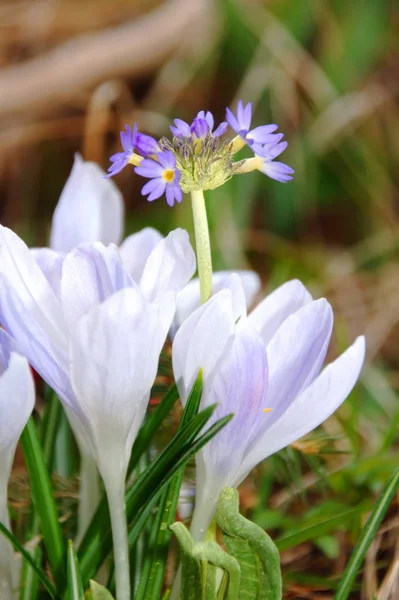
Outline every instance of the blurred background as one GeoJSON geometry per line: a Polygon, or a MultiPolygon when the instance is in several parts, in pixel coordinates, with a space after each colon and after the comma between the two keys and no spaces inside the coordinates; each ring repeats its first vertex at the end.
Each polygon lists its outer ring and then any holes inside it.
{"type": "MultiPolygon", "coordinates": [[[[335,416],[319,432],[266,462],[242,488],[242,509],[276,538],[282,553],[286,598],[330,598],[376,495],[399,461],[398,431],[399,421],[399,246],[398,229],[399,87],[398,4],[389,0],[105,0],[2,0],[0,4],[0,222],[15,229],[31,246],[46,245],[53,212],[77,152],[107,169],[110,155],[119,150],[119,133],[125,124],[137,121],[140,129],[156,137],[169,134],[169,125],[176,116],[190,121],[200,109],[212,110],[218,122],[224,119],[226,105],[234,108],[238,99],[254,103],[254,124],[277,123],[290,145],[281,159],[295,169],[295,180],[285,186],[257,173],[238,177],[207,195],[215,268],[252,268],[259,272],[266,292],[292,277],[300,278],[316,297],[328,296],[336,315],[331,359],[360,333],[367,334],[368,365],[355,392],[335,416]]],[[[369,553],[352,598],[398,598],[399,512],[395,502],[369,553]]],[[[190,202],[170,209],[163,200],[149,204],[140,194],[143,181],[128,167],[114,179],[126,199],[126,235],[150,225],[165,233],[180,225],[192,232],[190,202]]]]}

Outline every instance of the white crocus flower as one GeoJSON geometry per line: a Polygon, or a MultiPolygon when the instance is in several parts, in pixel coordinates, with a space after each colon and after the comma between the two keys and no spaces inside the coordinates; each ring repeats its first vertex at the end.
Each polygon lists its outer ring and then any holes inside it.
{"type": "Polygon", "coordinates": [[[172,349],[174,374],[184,403],[199,370],[203,369],[204,388],[201,408],[218,403],[212,419],[216,420],[230,413],[234,413],[233,419],[197,456],[197,494],[192,526],[193,537],[198,541],[202,538],[214,514],[221,489],[227,486],[237,487],[255,466],[266,458],[310,432],[328,418],[344,401],[357,381],[365,356],[365,339],[361,337],[335,361],[321,371],[331,336],[333,321],[332,309],[325,299],[312,301],[311,296],[299,281],[291,281],[281,287],[268,297],[246,318],[244,313],[237,319],[237,301],[234,295],[234,286],[217,294],[188,317],[177,332],[172,349]]]}
{"type": "MultiPolygon", "coordinates": [[[[26,424],[33,409],[35,400],[35,391],[34,384],[27,359],[19,354],[15,342],[4,331],[0,329],[0,521],[10,530],[7,503],[7,487],[16,448],[18,440],[26,424]]],[[[0,535],[0,595],[3,600],[12,600],[12,547],[6,538],[0,535]]]]}
{"type": "Polygon", "coordinates": [[[107,492],[113,526],[118,598],[128,597],[128,566],[126,524],[124,529],[124,482],[132,445],[145,414],[151,388],[155,379],[161,350],[174,317],[177,293],[184,287],[195,271],[195,257],[186,232],[176,229],[156,245],[145,264],[139,286],[123,268],[118,249],[113,245],[106,247],[99,243],[78,246],[68,253],[63,262],[59,293],[55,293],[27,247],[11,230],[0,226],[0,322],[16,341],[35,369],[56,392],[63,402],[74,430],[95,458],[107,492]]]}
{"type": "MultiPolygon", "coordinates": [[[[33,256],[47,278],[55,293],[59,296],[63,262],[67,253],[76,246],[88,242],[101,242],[106,245],[112,243],[118,245],[123,264],[135,283],[139,284],[147,261],[151,253],[163,237],[156,229],[149,227],[131,235],[122,241],[124,210],[122,195],[111,179],[104,179],[105,172],[95,163],[83,161],[77,154],[72,170],[62,192],[54,213],[50,238],[50,248],[38,248],[32,249],[33,256]]],[[[172,337],[185,318],[200,306],[199,279],[192,279],[178,296],[176,313],[170,332],[172,337]]],[[[260,280],[257,274],[251,271],[238,271],[245,294],[247,306],[251,306],[260,288],[260,280]]],[[[213,283],[215,292],[227,287],[231,271],[214,272],[213,283]]]]}

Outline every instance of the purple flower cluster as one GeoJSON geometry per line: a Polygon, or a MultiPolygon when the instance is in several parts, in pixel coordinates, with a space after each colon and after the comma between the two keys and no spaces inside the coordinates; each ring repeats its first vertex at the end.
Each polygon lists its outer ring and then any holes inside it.
{"type": "Polygon", "coordinates": [[[143,186],[142,194],[147,196],[147,201],[152,201],[164,195],[169,206],[182,201],[183,193],[194,189],[214,189],[196,182],[197,187],[191,187],[187,183],[187,177],[192,177],[193,170],[182,159],[178,152],[185,152],[183,159],[187,159],[187,148],[192,148],[191,156],[200,156],[203,152],[206,165],[209,159],[209,169],[213,169],[213,176],[218,165],[217,160],[221,158],[218,149],[222,146],[227,149],[230,171],[216,183],[220,185],[235,173],[247,172],[256,168],[269,177],[284,183],[292,180],[293,169],[283,163],[274,161],[287,147],[287,142],[282,142],[283,134],[275,133],[278,128],[275,124],[259,126],[251,129],[252,113],[252,103],[245,105],[239,100],[236,115],[227,107],[226,112],[226,121],[221,123],[215,128],[214,118],[211,112],[200,111],[191,124],[176,118],[170,129],[174,137],[172,145],[166,140],[167,145],[139,132],[135,122],[133,130],[127,125],[120,135],[123,150],[110,157],[111,163],[106,177],[110,177],[118,173],[129,163],[135,166],[136,173],[151,180],[143,186]],[[238,165],[246,162],[232,163],[232,156],[246,144],[258,160],[249,167],[239,170],[238,165]],[[231,142],[220,142],[219,138],[226,133],[229,125],[238,136],[231,142]]]}

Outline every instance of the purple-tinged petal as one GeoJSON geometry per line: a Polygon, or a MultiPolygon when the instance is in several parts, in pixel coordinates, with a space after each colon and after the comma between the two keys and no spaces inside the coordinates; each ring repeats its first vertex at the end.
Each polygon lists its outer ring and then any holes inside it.
{"type": "Polygon", "coordinates": [[[79,319],[93,307],[100,304],[117,291],[134,285],[128,273],[124,270],[118,249],[113,244],[106,247],[99,243],[88,245],[83,245],[76,248],[69,253],[64,261],[61,287],[62,301],[65,318],[71,328],[79,319]]]}
{"type": "Polygon", "coordinates": [[[150,303],[162,298],[169,293],[177,294],[185,286],[194,273],[196,266],[195,255],[190,243],[188,233],[181,229],[177,229],[169,233],[167,237],[158,242],[149,256],[140,281],[140,289],[150,303]]]}
{"type": "Polygon", "coordinates": [[[268,407],[272,408],[272,412],[267,417],[270,426],[277,420],[294,400],[318,375],[325,359],[332,332],[333,320],[332,308],[324,298],[307,304],[285,320],[268,345],[267,350],[269,366],[269,382],[268,407]]]}
{"type": "Polygon", "coordinates": [[[264,459],[297,440],[313,430],[331,416],[344,401],[352,390],[359,376],[365,358],[365,337],[359,337],[351,347],[332,363],[326,367],[315,381],[301,393],[299,397],[290,405],[277,422],[270,428],[265,424],[262,435],[258,437],[255,443],[245,459],[235,481],[230,484],[237,487],[251,470],[264,459]]]}
{"type": "MultiPolygon", "coordinates": [[[[104,174],[97,164],[90,162],[83,161],[80,156],[76,155],[71,173],[63,189],[53,216],[50,240],[50,247],[58,252],[67,252],[81,243],[100,241],[105,244],[121,242],[123,229],[124,205],[122,196],[118,188],[113,182],[104,180],[104,174]]],[[[115,162],[111,168],[117,172],[119,163],[115,162]]]]}
{"type": "Polygon", "coordinates": [[[136,284],[139,284],[146,262],[152,251],[155,247],[157,243],[163,239],[163,236],[155,229],[148,227],[127,237],[122,243],[119,250],[123,265],[136,284]]]}
{"type": "Polygon", "coordinates": [[[270,294],[251,312],[246,320],[239,323],[244,327],[249,326],[256,329],[263,339],[265,346],[267,346],[279,328],[287,318],[312,301],[312,297],[303,284],[298,280],[292,280],[284,284],[275,290],[270,294]]]}
{"type": "Polygon", "coordinates": [[[203,369],[204,377],[210,377],[217,369],[231,341],[234,330],[234,319],[231,302],[231,293],[227,290],[223,290],[213,296],[195,312],[187,318],[179,329],[174,339],[172,353],[173,368],[175,380],[179,389],[181,401],[184,405],[200,369],[203,369]]]}
{"type": "Polygon", "coordinates": [[[31,248],[31,253],[53,290],[57,298],[60,298],[61,285],[62,269],[65,253],[61,252],[57,252],[49,248],[31,248]]]}
{"type": "MultiPolygon", "coordinates": [[[[178,203],[181,203],[183,198],[183,193],[181,188],[177,180],[176,178],[173,186],[174,190],[174,194],[175,198],[178,203]]],[[[176,172],[176,176],[178,174],[180,174],[180,172],[176,172]]]]}
{"type": "Polygon", "coordinates": [[[259,422],[265,415],[261,412],[267,405],[268,371],[266,350],[261,339],[256,332],[243,331],[234,335],[232,343],[211,380],[209,387],[205,384],[204,391],[203,406],[217,404],[209,425],[233,412],[233,418],[227,425],[201,452],[205,467],[207,482],[200,482],[211,488],[217,488],[219,492],[234,479],[245,456],[247,448],[251,443],[254,433],[259,428],[259,422]]]}

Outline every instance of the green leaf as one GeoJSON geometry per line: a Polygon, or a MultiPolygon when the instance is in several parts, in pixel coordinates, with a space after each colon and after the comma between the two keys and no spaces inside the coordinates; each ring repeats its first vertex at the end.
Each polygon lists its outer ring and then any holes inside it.
{"type": "MultiPolygon", "coordinates": [[[[196,544],[194,548],[194,556],[198,558],[202,563],[206,562],[211,563],[213,567],[217,567],[223,569],[224,573],[217,595],[217,600],[237,600],[240,587],[241,571],[240,566],[236,559],[222,550],[216,542],[210,541],[196,544]]],[[[212,574],[212,579],[216,574],[216,568],[212,574]]],[[[209,597],[214,598],[214,595],[209,597]]]]}
{"type": "Polygon", "coordinates": [[[168,415],[179,397],[179,396],[176,384],[174,384],[166,394],[141,429],[133,445],[128,471],[128,478],[138,463],[143,453],[149,446],[155,434],[164,420],[168,415]]]}
{"type": "MultiPolygon", "coordinates": [[[[184,471],[184,467],[174,477],[160,499],[158,508],[151,532],[146,559],[142,567],[140,581],[134,600],[141,600],[145,598],[159,598],[162,589],[171,536],[170,526],[174,522],[184,471]]],[[[198,412],[202,395],[202,372],[201,370],[195,381],[183,413],[179,427],[180,431],[198,412]]]]}
{"type": "Polygon", "coordinates": [[[226,488],[221,492],[216,514],[216,521],[223,533],[223,540],[230,554],[236,558],[241,568],[240,600],[282,600],[282,585],[279,556],[278,550],[269,536],[260,527],[244,518],[239,512],[239,498],[237,490],[226,488]]]}
{"type": "Polygon", "coordinates": [[[7,537],[17,552],[19,552],[37,575],[42,584],[51,597],[55,599],[59,598],[56,590],[53,585],[50,581],[47,576],[41,568],[40,565],[35,562],[30,554],[7,528],[0,522],[0,532],[6,537],[7,537]]]}
{"type": "MultiPolygon", "coordinates": [[[[185,526],[178,521],[169,527],[179,540],[181,559],[181,589],[180,596],[184,599],[191,599],[201,598],[205,600],[237,600],[240,586],[240,567],[236,559],[222,550],[216,542],[212,541],[194,544],[190,534],[185,526]],[[224,573],[218,591],[216,580],[216,568],[222,569],[224,573]]],[[[150,600],[156,597],[148,595],[145,600],[150,600]]]]}
{"type": "Polygon", "coordinates": [[[84,590],[80,570],[78,559],[73,545],[73,543],[70,539],[68,542],[68,553],[67,570],[68,592],[68,596],[69,600],[84,600],[84,590]]]}
{"type": "Polygon", "coordinates": [[[91,598],[93,600],[114,600],[113,596],[111,594],[106,588],[92,580],[90,580],[90,584],[91,598]]]}
{"type": "Polygon", "coordinates": [[[176,522],[170,527],[177,538],[180,546],[181,566],[181,590],[180,597],[186,600],[196,600],[203,597],[203,591],[204,583],[202,577],[202,572],[200,560],[193,554],[194,545],[190,534],[185,526],[181,522],[176,522]]]}
{"type": "MultiPolygon", "coordinates": [[[[55,444],[62,408],[59,399],[53,390],[47,386],[45,396],[46,406],[43,418],[39,426],[39,430],[45,461],[49,472],[51,472],[53,461],[55,444]]],[[[39,579],[35,571],[31,569],[29,563],[25,561],[22,568],[21,576],[19,600],[36,600],[38,595],[39,585],[39,579]]],[[[40,534],[40,524],[36,513],[31,507],[29,518],[29,522],[26,534],[26,539],[30,540],[40,534]]],[[[32,551],[31,556],[36,564],[41,564],[43,551],[39,543],[32,551]]]]}
{"type": "Polygon", "coordinates": [[[346,600],[351,592],[354,581],[366,554],[373,540],[395,494],[399,486],[399,469],[397,469],[391,477],[382,492],[377,501],[354,549],[338,586],[335,596],[335,600],[346,600]]]}
{"type": "Polygon", "coordinates": [[[40,524],[40,527],[47,553],[47,557],[56,583],[59,588],[63,586],[65,579],[65,557],[64,544],[60,526],[48,471],[33,418],[31,416],[22,434],[20,439],[30,480],[33,500],[40,524]]]}

